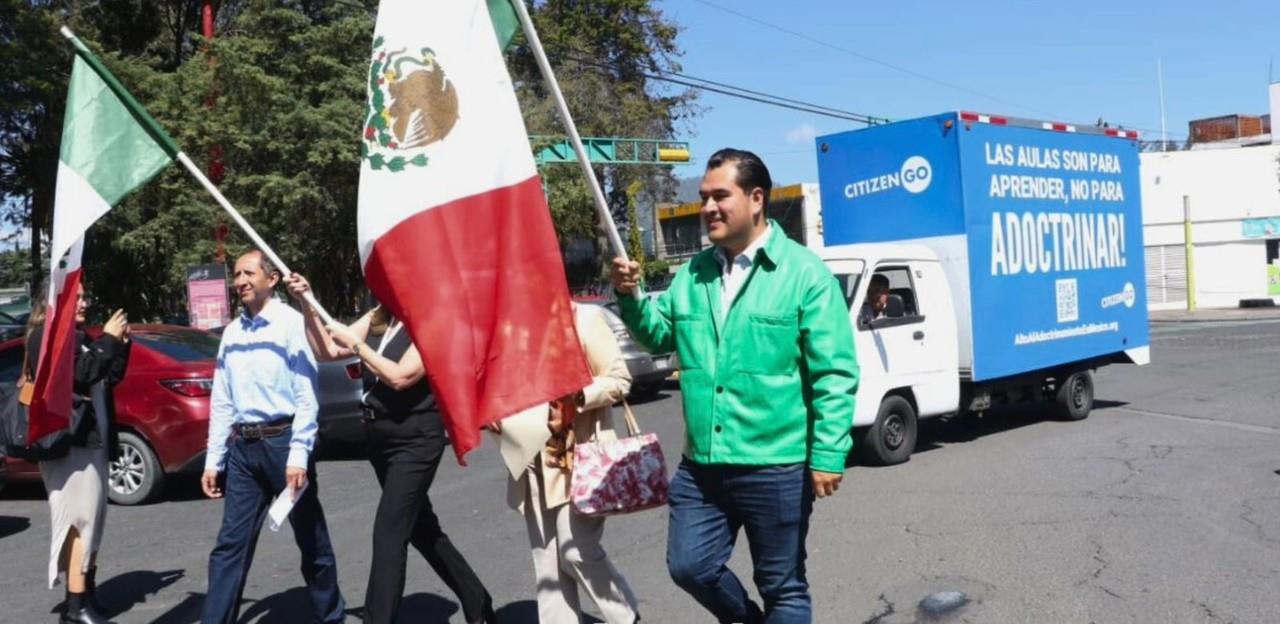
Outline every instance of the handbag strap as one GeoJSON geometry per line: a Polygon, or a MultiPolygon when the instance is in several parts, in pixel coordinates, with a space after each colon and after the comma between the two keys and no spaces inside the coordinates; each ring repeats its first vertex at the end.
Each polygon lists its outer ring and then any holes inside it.
{"type": "Polygon", "coordinates": [[[631,407],[627,401],[622,401],[624,418],[628,428],[630,437],[638,435],[642,432],[639,427],[633,411],[631,407]]]}
{"type": "MultiPolygon", "coordinates": [[[[632,409],[628,402],[624,399],[622,402],[624,419],[628,429],[628,436],[635,436],[641,433],[639,426],[632,409]]],[[[597,440],[602,431],[602,417],[595,419],[595,432],[597,440]]]]}

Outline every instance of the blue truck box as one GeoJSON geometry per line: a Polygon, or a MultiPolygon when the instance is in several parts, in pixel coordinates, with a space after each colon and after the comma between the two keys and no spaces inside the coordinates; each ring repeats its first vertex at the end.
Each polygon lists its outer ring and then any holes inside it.
{"type": "Polygon", "coordinates": [[[936,251],[943,263],[956,308],[961,370],[980,382],[1082,361],[1128,358],[1145,363],[1149,342],[1136,133],[966,113],[947,113],[816,138],[824,245],[897,242],[925,244],[936,251]]]}

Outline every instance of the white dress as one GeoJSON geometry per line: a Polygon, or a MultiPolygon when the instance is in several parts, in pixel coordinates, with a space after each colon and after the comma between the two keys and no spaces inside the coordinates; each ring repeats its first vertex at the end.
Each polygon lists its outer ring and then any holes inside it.
{"type": "Polygon", "coordinates": [[[75,528],[85,542],[85,555],[82,560],[82,572],[87,572],[92,555],[97,552],[101,543],[107,507],[108,452],[107,445],[108,435],[107,416],[98,410],[90,408],[93,413],[100,443],[96,448],[72,445],[66,456],[39,462],[39,468],[46,491],[51,513],[51,538],[48,571],[50,588],[55,588],[70,563],[62,558],[63,548],[71,528],[75,528]]]}
{"type": "Polygon", "coordinates": [[[60,559],[69,530],[74,527],[86,542],[81,572],[87,572],[92,554],[98,551],[102,536],[107,506],[107,450],[104,443],[97,448],[73,446],[65,457],[39,462],[40,472],[47,492],[51,515],[52,534],[49,567],[49,588],[55,587],[61,575],[67,571],[68,562],[60,559]]]}

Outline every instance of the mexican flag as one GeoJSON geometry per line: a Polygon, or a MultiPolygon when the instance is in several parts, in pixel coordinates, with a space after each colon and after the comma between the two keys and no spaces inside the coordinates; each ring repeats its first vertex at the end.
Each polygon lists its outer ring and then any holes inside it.
{"type": "Polygon", "coordinates": [[[498,41],[508,42],[516,23],[506,0],[458,0],[428,3],[415,0],[384,0],[379,8],[368,78],[368,102],[362,133],[358,223],[359,249],[366,279],[376,298],[404,322],[422,356],[459,461],[479,444],[482,425],[584,388],[591,379],[577,336],[560,251],[521,115],[498,41]]]}
{"type": "Polygon", "coordinates": [[[69,427],[76,345],[75,318],[82,277],[81,263],[84,235],[89,227],[131,192],[149,180],[177,157],[177,146],[84,45],[64,28],[62,33],[72,41],[76,54],[69,83],[56,182],[50,255],[51,261],[46,315],[40,348],[39,366],[35,374],[35,390],[29,414],[29,440],[34,441],[69,427]]]}

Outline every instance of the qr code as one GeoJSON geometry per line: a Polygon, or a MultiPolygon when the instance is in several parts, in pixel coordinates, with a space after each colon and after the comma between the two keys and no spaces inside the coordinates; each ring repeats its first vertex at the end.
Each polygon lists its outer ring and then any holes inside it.
{"type": "Polygon", "coordinates": [[[1057,322],[1062,323],[1079,321],[1078,293],[1078,287],[1076,278],[1056,280],[1057,322]]]}

